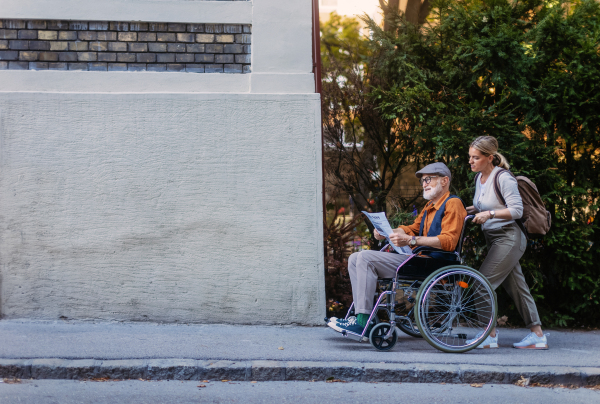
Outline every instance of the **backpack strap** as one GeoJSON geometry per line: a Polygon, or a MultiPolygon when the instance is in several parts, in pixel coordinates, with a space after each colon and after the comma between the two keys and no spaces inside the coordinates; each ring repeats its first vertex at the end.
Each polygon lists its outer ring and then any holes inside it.
{"type": "MultiPolygon", "coordinates": [[[[506,202],[500,190],[499,179],[500,175],[505,172],[508,172],[512,177],[516,179],[516,176],[510,171],[506,169],[500,169],[497,173],[494,178],[494,187],[495,193],[500,202],[506,207],[506,202]]],[[[529,238],[528,233],[526,229],[523,224],[523,222],[521,218],[515,220],[516,223],[525,235],[528,240],[529,238]]]]}

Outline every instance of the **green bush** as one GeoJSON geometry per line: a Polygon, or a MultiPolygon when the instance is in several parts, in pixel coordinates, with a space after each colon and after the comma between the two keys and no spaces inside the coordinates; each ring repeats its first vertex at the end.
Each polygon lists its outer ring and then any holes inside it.
{"type": "MultiPolygon", "coordinates": [[[[497,0],[434,0],[427,24],[415,27],[399,16],[394,21],[394,29],[385,32],[370,20],[372,39],[369,43],[371,55],[377,55],[374,75],[386,76],[386,86],[378,86],[374,80],[370,97],[384,119],[396,122],[399,128],[406,121],[420,161],[444,160],[453,172],[453,191],[467,202],[472,199],[474,174],[468,166],[468,145],[476,136],[491,135],[496,137],[515,174],[526,175],[536,183],[553,217],[553,229],[544,238],[530,241],[527,251],[521,262],[545,326],[600,326],[600,271],[595,263],[600,257],[600,228],[595,221],[600,190],[600,6],[593,0],[570,2],[531,0],[519,1],[497,0]]],[[[485,245],[478,226],[471,226],[467,235],[467,257],[469,265],[478,268],[485,257],[485,245]]],[[[500,290],[501,314],[508,314],[513,325],[521,321],[509,299],[500,290]]]]}

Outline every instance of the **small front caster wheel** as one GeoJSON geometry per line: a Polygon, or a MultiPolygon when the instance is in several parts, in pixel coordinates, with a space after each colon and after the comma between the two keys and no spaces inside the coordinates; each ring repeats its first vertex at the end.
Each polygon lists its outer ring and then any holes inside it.
{"type": "Polygon", "coordinates": [[[395,345],[397,341],[397,334],[395,326],[390,336],[386,340],[386,336],[390,330],[391,327],[389,323],[380,323],[374,326],[370,334],[370,342],[373,347],[378,350],[383,351],[388,351],[392,349],[395,345]]]}

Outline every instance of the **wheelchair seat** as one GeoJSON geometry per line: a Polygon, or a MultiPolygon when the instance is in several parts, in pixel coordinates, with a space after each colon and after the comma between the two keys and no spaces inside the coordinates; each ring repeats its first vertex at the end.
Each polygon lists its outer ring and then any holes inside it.
{"type": "Polygon", "coordinates": [[[397,272],[397,279],[414,280],[423,280],[437,270],[449,265],[456,265],[461,263],[459,255],[455,252],[451,252],[425,246],[421,246],[413,249],[413,254],[417,254],[401,265],[397,272]]]}

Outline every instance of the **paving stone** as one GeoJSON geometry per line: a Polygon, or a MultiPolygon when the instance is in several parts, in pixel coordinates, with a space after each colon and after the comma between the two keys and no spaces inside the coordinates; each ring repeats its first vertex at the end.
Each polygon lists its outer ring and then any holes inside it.
{"type": "Polygon", "coordinates": [[[204,73],[204,65],[202,64],[186,64],[186,72],[195,73],[204,73]]]}
{"type": "Polygon", "coordinates": [[[108,50],[114,52],[126,52],[127,50],[127,43],[121,42],[109,42],[108,45],[108,50]]]}
{"type": "Polygon", "coordinates": [[[58,58],[59,54],[58,52],[40,52],[38,58],[39,56],[39,61],[51,62],[55,62],[59,60],[58,58]]]}
{"type": "MultiPolygon", "coordinates": [[[[189,359],[154,359],[152,360],[148,360],[147,378],[153,380],[198,380],[199,369],[208,365],[208,362],[189,359]]],[[[160,65],[164,69],[156,70],[151,70],[149,64],[148,71],[164,71],[165,65],[160,65]]]]}
{"type": "Polygon", "coordinates": [[[108,52],[101,52],[103,53],[98,53],[98,61],[101,62],[115,62],[116,60],[116,53],[108,52]]]}
{"type": "Polygon", "coordinates": [[[223,379],[235,381],[241,381],[248,380],[251,375],[251,363],[243,361],[239,362],[232,361],[223,360],[211,362],[207,365],[199,368],[198,377],[202,379],[223,380],[223,379]]]}
{"type": "Polygon", "coordinates": [[[106,21],[100,22],[102,21],[98,21],[96,22],[89,22],[88,25],[88,29],[91,31],[107,31],[109,28],[109,23],[106,21]]]}
{"type": "Polygon", "coordinates": [[[87,30],[88,28],[88,24],[87,22],[79,21],[70,21],[69,24],[69,28],[70,30],[79,31],[87,30]]]}
{"type": "Polygon", "coordinates": [[[93,61],[97,61],[97,53],[95,52],[78,52],[78,61],[85,61],[89,62],[93,61]]]}
{"type": "Polygon", "coordinates": [[[242,73],[243,67],[241,64],[224,64],[224,73],[242,73]]]}
{"type": "Polygon", "coordinates": [[[97,39],[97,32],[93,31],[82,31],[78,32],[78,39],[81,41],[96,41],[97,39]]]}
{"type": "Polygon", "coordinates": [[[33,39],[37,39],[38,30],[19,30],[18,33],[18,39],[25,39],[29,40],[33,39]]]}
{"type": "Polygon", "coordinates": [[[128,63],[132,63],[136,61],[136,54],[134,53],[117,53],[117,61],[122,62],[128,63]]]}
{"type": "Polygon", "coordinates": [[[97,35],[97,39],[100,41],[116,41],[117,39],[117,33],[115,32],[98,32],[97,35]]]}
{"type": "Polygon", "coordinates": [[[173,32],[185,32],[186,30],[186,24],[178,23],[169,23],[168,26],[168,31],[173,32]]]}
{"type": "Polygon", "coordinates": [[[128,66],[128,71],[135,71],[139,72],[142,71],[146,71],[146,64],[144,63],[129,63],[128,66]]]}
{"type": "Polygon", "coordinates": [[[166,71],[166,64],[158,63],[160,64],[147,64],[147,71],[156,72],[162,72],[166,71]]]}
{"type": "Polygon", "coordinates": [[[260,360],[256,361],[251,361],[251,374],[250,379],[254,381],[281,381],[286,380],[286,363],[279,361],[260,360]]]}
{"type": "Polygon", "coordinates": [[[129,23],[125,22],[110,22],[109,25],[109,29],[112,31],[118,31],[122,32],[125,31],[129,31],[129,23]]]}
{"type": "Polygon", "coordinates": [[[162,42],[172,42],[176,41],[176,37],[175,33],[158,33],[157,36],[157,41],[162,42]]]}
{"type": "Polygon", "coordinates": [[[19,60],[24,61],[34,61],[38,60],[39,52],[33,51],[23,51],[19,52],[19,60]]]}
{"type": "Polygon", "coordinates": [[[59,63],[55,63],[49,62],[48,65],[49,70],[68,70],[68,66],[67,63],[63,63],[57,62],[59,63]]]}
{"type": "Polygon", "coordinates": [[[148,23],[140,22],[130,22],[129,25],[129,30],[132,31],[148,31],[149,25],[148,23]]]}
{"type": "Polygon", "coordinates": [[[148,46],[149,51],[152,52],[166,52],[167,50],[167,44],[165,43],[149,43],[148,46]]]}
{"type": "Polygon", "coordinates": [[[29,41],[25,40],[10,40],[9,43],[9,49],[14,50],[28,50],[29,48],[29,41]]]}
{"type": "Polygon", "coordinates": [[[59,31],[58,34],[58,40],[66,40],[73,41],[77,39],[77,32],[75,31],[59,31]]]}
{"type": "Polygon", "coordinates": [[[88,70],[91,71],[107,71],[107,63],[99,62],[91,62],[89,63],[88,64],[88,70]]]}
{"type": "Polygon", "coordinates": [[[141,63],[155,63],[156,61],[156,54],[152,53],[138,53],[136,56],[136,62],[141,63]]]}
{"type": "Polygon", "coordinates": [[[28,70],[29,66],[29,62],[25,61],[9,61],[8,69],[11,70],[28,70]]]}
{"type": "Polygon", "coordinates": [[[39,30],[38,33],[38,39],[43,40],[57,40],[58,38],[58,31],[39,30]]]}
{"type": "Polygon", "coordinates": [[[205,73],[222,73],[223,71],[223,65],[215,64],[206,64],[205,67],[205,73]]]}
{"type": "Polygon", "coordinates": [[[16,30],[0,29],[0,39],[17,39],[18,35],[18,31],[16,30]]]}
{"type": "Polygon", "coordinates": [[[197,33],[203,33],[204,31],[204,24],[187,24],[187,30],[188,32],[197,33]]]}
{"type": "Polygon", "coordinates": [[[108,63],[108,71],[127,71],[127,63],[108,63]]]}
{"type": "Polygon", "coordinates": [[[128,44],[128,51],[131,52],[148,52],[148,44],[146,43],[133,42],[128,44]]]}
{"type": "MultiPolygon", "coordinates": [[[[48,45],[49,49],[47,50],[58,51],[67,51],[69,48],[69,43],[65,41],[54,41],[50,42],[42,41],[38,41],[38,43],[46,45],[48,45]]],[[[30,43],[30,49],[31,47],[31,41],[30,43]]]]}
{"type": "Polygon", "coordinates": [[[75,42],[69,42],[69,50],[72,51],[87,51],[89,46],[88,43],[89,42],[81,42],[77,41],[75,42]]]}
{"type": "MultiPolygon", "coordinates": [[[[106,377],[112,379],[133,379],[146,378],[147,368],[147,360],[140,360],[130,359],[128,360],[106,360],[102,362],[98,370],[98,377],[106,377]]],[[[131,66],[129,65],[129,71],[131,66]]]]}
{"type": "Polygon", "coordinates": [[[83,63],[83,62],[81,63],[68,63],[68,70],[87,70],[88,68],[87,63],[83,63]]]}
{"type": "Polygon", "coordinates": [[[152,42],[156,41],[157,37],[156,33],[152,32],[141,32],[139,33],[138,34],[138,39],[139,41],[152,42]]]}
{"type": "Polygon", "coordinates": [[[126,41],[128,42],[137,41],[137,32],[119,32],[117,36],[118,40],[121,41],[126,41]]]}
{"type": "Polygon", "coordinates": [[[6,61],[14,60],[18,60],[19,56],[19,52],[17,51],[0,51],[0,60],[8,60],[6,61]]]}
{"type": "Polygon", "coordinates": [[[167,71],[172,72],[177,72],[184,71],[185,69],[185,65],[183,64],[167,64],[167,71]]]}
{"type": "Polygon", "coordinates": [[[60,52],[59,55],[59,61],[68,62],[77,61],[77,53],[75,52],[60,52]]]}
{"type": "Polygon", "coordinates": [[[174,63],[175,61],[175,54],[165,53],[167,54],[157,54],[157,62],[160,63],[174,63]]]}
{"type": "Polygon", "coordinates": [[[48,358],[50,359],[36,359],[32,360],[31,367],[31,378],[38,379],[66,379],[66,369],[64,366],[66,360],[60,359],[48,358]]]}
{"type": "Polygon", "coordinates": [[[182,54],[176,54],[175,61],[177,63],[191,63],[195,61],[194,58],[194,54],[190,54],[184,53],[182,54]]]}

